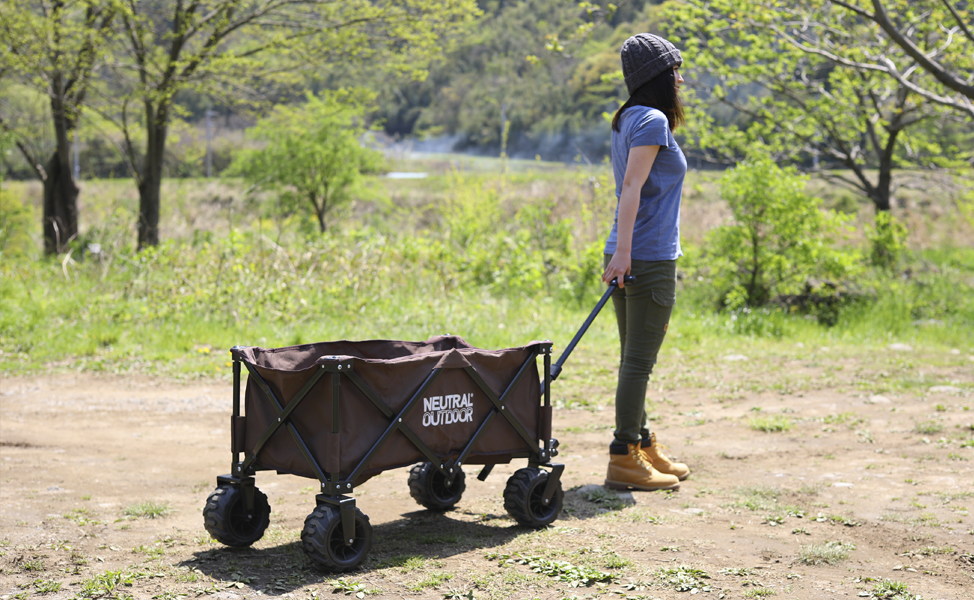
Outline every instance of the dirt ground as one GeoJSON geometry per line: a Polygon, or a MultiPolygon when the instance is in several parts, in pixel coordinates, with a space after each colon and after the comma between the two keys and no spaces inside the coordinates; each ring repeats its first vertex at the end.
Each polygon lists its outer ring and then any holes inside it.
{"type": "Polygon", "coordinates": [[[610,368],[582,352],[576,364],[600,367],[595,380],[577,373],[556,383],[555,435],[563,444],[565,511],[552,528],[537,532],[517,527],[505,513],[501,496],[506,479],[524,461],[496,468],[486,483],[467,473],[467,490],[456,510],[440,515],[421,510],[408,495],[406,469],[382,473],[356,491],[357,503],[374,524],[374,549],[362,568],[339,578],[317,570],[302,553],[299,536],[305,516],[314,508],[315,481],[261,472],[256,482],[271,500],[271,525],[262,540],[248,549],[228,549],[213,541],[202,527],[201,509],[219,474],[229,471],[230,383],[222,381],[190,383],[125,376],[85,374],[3,379],[0,392],[0,598],[100,596],[173,599],[181,596],[232,599],[272,596],[299,598],[352,596],[436,598],[680,598],[700,594],[705,598],[846,598],[851,597],[953,599],[974,597],[974,429],[974,357],[969,349],[918,354],[886,349],[849,353],[796,349],[743,358],[743,354],[679,359],[653,386],[653,419],[658,438],[694,470],[678,492],[618,494],[601,490],[612,424],[610,368]],[[600,397],[586,408],[573,399],[600,397]],[[767,432],[778,422],[792,429],[767,432]],[[153,507],[170,509],[151,519],[153,507]]]}

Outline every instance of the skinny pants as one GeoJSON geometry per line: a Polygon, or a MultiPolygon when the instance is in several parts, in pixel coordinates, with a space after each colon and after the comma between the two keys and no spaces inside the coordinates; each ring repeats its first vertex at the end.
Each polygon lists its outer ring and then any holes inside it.
{"type": "MultiPolygon", "coordinates": [[[[676,280],[676,261],[646,261],[632,260],[631,274],[636,277],[636,283],[617,290],[612,294],[620,338],[620,367],[615,402],[616,429],[614,435],[616,443],[631,444],[649,436],[645,407],[648,379],[657,361],[657,355],[665,336],[675,300],[676,280]]],[[[612,255],[605,255],[604,264],[608,265],[612,255]]]]}

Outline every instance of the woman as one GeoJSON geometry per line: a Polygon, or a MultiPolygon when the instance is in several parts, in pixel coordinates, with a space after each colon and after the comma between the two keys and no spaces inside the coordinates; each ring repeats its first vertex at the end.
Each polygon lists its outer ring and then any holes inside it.
{"type": "Polygon", "coordinates": [[[612,123],[612,159],[618,202],[616,221],[606,243],[603,282],[620,281],[612,297],[616,313],[621,345],[621,361],[616,396],[616,426],[605,484],[610,488],[643,490],[676,489],[689,473],[687,466],[667,459],[648,430],[645,409],[647,382],[666,332],[675,299],[676,259],[682,255],[679,238],[679,213],[687,162],[672,133],[685,120],[679,96],[681,54],[669,41],[651,34],[638,34],[625,41],[621,51],[623,72],[630,98],[616,113],[612,123]],[[626,287],[622,278],[628,274],[636,276],[636,282],[626,287]]]}

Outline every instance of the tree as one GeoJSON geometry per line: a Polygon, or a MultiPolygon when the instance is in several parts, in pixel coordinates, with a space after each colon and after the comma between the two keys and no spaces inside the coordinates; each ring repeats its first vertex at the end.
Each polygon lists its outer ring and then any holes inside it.
{"type": "Polygon", "coordinates": [[[254,188],[272,189],[280,192],[283,203],[294,206],[304,204],[314,212],[321,233],[325,233],[327,226],[326,218],[332,210],[350,199],[348,192],[359,180],[363,172],[374,171],[381,165],[382,157],[379,152],[363,147],[360,140],[365,133],[364,116],[373,95],[361,90],[326,92],[319,97],[308,95],[307,104],[301,107],[280,106],[248,132],[249,137],[267,143],[263,148],[241,152],[235,159],[228,174],[241,176],[254,188]]]}
{"type": "Polygon", "coordinates": [[[219,98],[261,99],[261,88],[272,78],[286,78],[301,69],[327,69],[329,62],[359,62],[362,68],[407,71],[423,77],[425,64],[436,51],[441,37],[477,12],[474,0],[130,0],[120,15],[121,30],[118,62],[112,70],[114,88],[106,97],[103,114],[112,118],[124,136],[124,151],[139,190],[138,247],[159,243],[160,192],[168,129],[177,107],[176,96],[182,90],[192,88],[219,98]],[[144,132],[144,152],[137,151],[136,139],[144,132]],[[138,106],[142,116],[132,115],[134,106],[138,106]]]}
{"type": "Polygon", "coordinates": [[[666,4],[665,34],[678,39],[689,71],[695,75],[690,85],[697,106],[722,102],[747,118],[741,127],[717,128],[713,117],[698,112],[691,121],[690,131],[698,138],[699,144],[724,157],[743,155],[749,146],[766,142],[777,158],[813,163],[820,157],[850,172],[824,171],[823,175],[853,188],[872,201],[877,211],[888,211],[895,188],[893,177],[896,168],[949,166],[956,162],[954,149],[946,148],[936,130],[960,127],[951,111],[915,92],[913,87],[927,85],[930,78],[921,68],[902,72],[902,83],[883,72],[836,58],[840,56],[900,56],[885,39],[876,36],[872,27],[854,14],[834,9],[827,0],[763,0],[718,0],[714,2],[688,0],[666,4]]]}
{"type": "Polygon", "coordinates": [[[49,99],[56,149],[45,162],[30,136],[16,126],[17,116],[10,114],[10,102],[0,102],[5,114],[0,114],[0,126],[15,137],[15,144],[43,184],[43,224],[45,253],[63,252],[68,242],[78,234],[78,188],[70,168],[70,145],[90,89],[93,73],[102,57],[117,10],[114,0],[4,0],[0,5],[0,45],[4,50],[0,70],[2,76],[42,93],[49,99]]]}
{"type": "MultiPolygon", "coordinates": [[[[974,116],[974,20],[972,16],[970,2],[955,2],[950,0],[863,0],[848,2],[841,0],[830,0],[830,3],[874,24],[879,31],[906,55],[901,58],[884,51],[863,57],[835,55],[835,59],[851,66],[883,72],[925,99],[974,116]],[[939,86],[917,84],[906,75],[918,67],[931,74],[939,86]]],[[[812,45],[819,53],[828,51],[812,45]]]]}

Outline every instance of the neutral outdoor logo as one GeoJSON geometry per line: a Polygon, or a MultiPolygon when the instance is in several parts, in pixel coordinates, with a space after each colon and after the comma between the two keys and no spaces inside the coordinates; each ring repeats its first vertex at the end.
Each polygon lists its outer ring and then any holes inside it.
{"type": "Polygon", "coordinates": [[[473,393],[466,394],[456,394],[440,396],[433,396],[423,399],[424,406],[423,427],[446,425],[471,421],[473,417],[473,393]]]}

